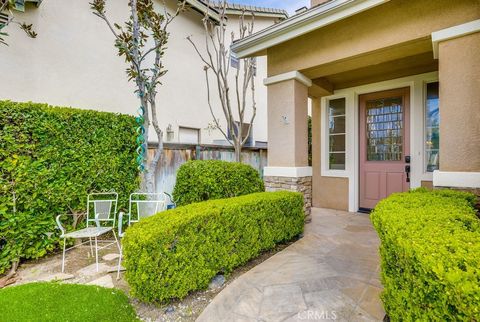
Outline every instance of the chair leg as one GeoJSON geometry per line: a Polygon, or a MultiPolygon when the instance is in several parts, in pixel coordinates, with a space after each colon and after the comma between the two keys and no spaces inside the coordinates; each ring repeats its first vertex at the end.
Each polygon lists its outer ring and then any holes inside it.
{"type": "Polygon", "coordinates": [[[121,247],[119,241],[119,239],[118,239],[116,234],[114,230],[112,230],[115,240],[117,247],[120,253],[121,251],[121,247]]]}
{"type": "Polygon", "coordinates": [[[122,257],[123,248],[121,245],[119,249],[120,250],[118,262],[117,275],[117,280],[121,279],[120,278],[120,273],[122,257]]]}
{"type": "Polygon", "coordinates": [[[96,270],[98,273],[99,269],[98,256],[98,245],[97,238],[95,235],[95,249],[96,265],[96,270]]]}
{"type": "Polygon", "coordinates": [[[94,254],[93,249],[92,239],[93,238],[89,237],[90,250],[90,254],[93,258],[94,254]]]}
{"type": "Polygon", "coordinates": [[[63,247],[62,262],[62,273],[64,273],[65,264],[65,260],[66,244],[66,240],[64,237],[63,242],[64,240],[63,247]]]}

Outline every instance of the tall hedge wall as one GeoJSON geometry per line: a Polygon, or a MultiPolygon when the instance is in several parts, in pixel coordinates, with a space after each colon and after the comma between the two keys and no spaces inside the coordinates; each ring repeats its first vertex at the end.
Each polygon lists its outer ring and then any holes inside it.
{"type": "Polygon", "coordinates": [[[258,172],[250,165],[234,162],[230,162],[218,160],[193,160],[182,165],[177,172],[176,184],[173,193],[173,197],[178,205],[185,205],[208,200],[235,197],[265,191],[264,184],[258,172]]]}
{"type": "Polygon", "coordinates": [[[236,267],[259,255],[261,251],[273,248],[276,243],[292,239],[303,231],[304,223],[303,198],[300,193],[282,191],[280,192],[264,192],[234,198],[214,200],[192,204],[163,212],[143,220],[127,229],[123,243],[125,259],[126,277],[133,294],[144,301],[159,302],[174,298],[182,298],[191,291],[206,288],[213,277],[220,272],[228,274],[236,267]]]}
{"type": "Polygon", "coordinates": [[[477,198],[470,194],[447,190],[431,192],[422,189],[412,192],[393,195],[379,203],[371,215],[372,221],[379,235],[381,242],[382,279],[384,290],[382,297],[386,311],[392,321],[480,321],[480,221],[476,216],[473,206],[477,198]]]}
{"type": "Polygon", "coordinates": [[[97,191],[105,191],[113,189],[126,199],[129,193],[138,188],[138,175],[135,160],[135,119],[130,116],[79,109],[54,107],[42,104],[0,101],[0,274],[4,273],[14,261],[21,259],[39,258],[58,246],[58,234],[54,222],[54,216],[73,210],[78,211],[85,211],[87,193],[97,191]],[[13,214],[12,192],[15,192],[17,213],[13,214]]]}

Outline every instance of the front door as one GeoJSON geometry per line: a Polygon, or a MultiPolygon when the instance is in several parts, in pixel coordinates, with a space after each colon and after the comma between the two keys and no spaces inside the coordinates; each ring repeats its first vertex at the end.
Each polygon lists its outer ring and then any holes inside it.
{"type": "Polygon", "coordinates": [[[409,88],[404,88],[373,93],[360,96],[359,100],[360,108],[360,141],[360,209],[372,209],[382,199],[395,192],[403,192],[408,190],[410,186],[409,169],[410,156],[409,135],[409,88]]]}

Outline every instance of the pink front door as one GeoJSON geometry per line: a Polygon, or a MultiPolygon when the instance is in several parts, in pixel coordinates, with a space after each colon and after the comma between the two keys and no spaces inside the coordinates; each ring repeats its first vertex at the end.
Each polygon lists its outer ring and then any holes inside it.
{"type": "Polygon", "coordinates": [[[410,151],[409,140],[409,87],[394,90],[372,93],[360,96],[359,100],[360,106],[360,141],[360,208],[371,209],[381,200],[393,193],[408,191],[410,185],[406,167],[409,166],[410,151]]]}

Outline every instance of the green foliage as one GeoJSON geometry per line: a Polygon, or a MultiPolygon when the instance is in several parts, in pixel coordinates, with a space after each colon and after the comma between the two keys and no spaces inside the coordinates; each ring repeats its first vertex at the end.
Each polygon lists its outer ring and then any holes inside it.
{"type": "Polygon", "coordinates": [[[147,218],[127,229],[123,244],[125,257],[126,277],[134,296],[148,302],[161,302],[174,298],[182,298],[192,291],[206,288],[213,277],[220,272],[227,274],[237,267],[258,256],[261,252],[272,248],[278,243],[292,239],[303,231],[304,222],[303,199],[301,193],[283,192],[265,192],[228,199],[214,200],[189,205],[160,213],[152,217],[147,218]]]}
{"type": "Polygon", "coordinates": [[[198,160],[194,161],[190,161],[181,166],[178,171],[176,184],[173,192],[173,196],[178,205],[184,205],[214,199],[218,199],[234,197],[264,191],[264,184],[258,172],[251,166],[240,163],[215,160],[209,160],[203,161],[198,160]]]}
{"type": "Polygon", "coordinates": [[[41,257],[58,246],[59,241],[54,219],[57,214],[86,211],[86,197],[89,192],[115,190],[123,198],[119,206],[126,206],[129,193],[138,188],[138,173],[135,161],[135,121],[133,117],[93,111],[53,107],[41,104],[0,101],[0,274],[4,273],[13,262],[23,259],[33,259],[41,257]],[[14,215],[12,193],[16,195],[16,213],[14,215]]]}
{"type": "Polygon", "coordinates": [[[2,322],[35,322],[39,321],[46,322],[66,321],[75,322],[88,322],[107,321],[128,322],[139,321],[133,308],[129,303],[128,297],[122,291],[94,286],[71,284],[45,283],[31,283],[0,290],[0,309],[2,322]]]}
{"type": "Polygon", "coordinates": [[[442,190],[430,192],[423,188],[409,193],[395,194],[380,202],[372,213],[371,218],[381,240],[382,279],[384,287],[383,299],[385,310],[393,321],[480,321],[480,223],[473,208],[476,198],[471,194],[449,190],[442,190]]]}

